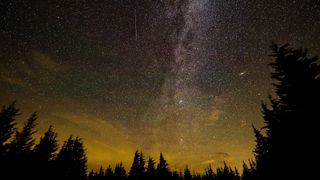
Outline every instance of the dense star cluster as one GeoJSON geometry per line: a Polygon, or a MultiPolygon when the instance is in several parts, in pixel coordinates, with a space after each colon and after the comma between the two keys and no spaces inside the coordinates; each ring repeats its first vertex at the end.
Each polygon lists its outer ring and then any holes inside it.
{"type": "Polygon", "coordinates": [[[170,163],[177,169],[189,164],[191,169],[201,169],[209,164],[221,165],[224,160],[234,166],[240,167],[243,160],[252,158],[254,140],[251,125],[262,126],[261,104],[272,91],[270,80],[270,68],[266,65],[270,62],[269,47],[272,42],[281,43],[287,42],[296,47],[308,47],[311,52],[320,52],[320,1],[292,1],[274,0],[264,1],[242,0],[231,1],[219,0],[91,0],[61,1],[57,0],[25,1],[0,1],[0,102],[5,105],[15,100],[24,112],[23,117],[33,111],[39,112],[40,135],[51,124],[64,138],[71,133],[83,137],[88,153],[90,167],[97,167],[104,163],[113,164],[122,161],[126,167],[130,166],[132,153],[139,149],[151,156],[156,156],[160,151],[166,154],[170,163]]]}

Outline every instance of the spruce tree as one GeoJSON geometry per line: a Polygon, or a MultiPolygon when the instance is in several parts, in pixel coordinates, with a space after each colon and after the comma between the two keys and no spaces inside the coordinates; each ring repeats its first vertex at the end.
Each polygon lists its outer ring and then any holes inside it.
{"type": "Polygon", "coordinates": [[[191,172],[188,167],[187,165],[186,168],[184,170],[184,180],[192,180],[192,177],[191,172]]]}
{"type": "Polygon", "coordinates": [[[48,130],[45,132],[43,137],[41,137],[39,144],[36,145],[34,149],[33,156],[33,160],[35,164],[35,168],[37,169],[38,173],[36,173],[37,175],[36,174],[37,179],[49,179],[52,175],[54,173],[52,170],[52,162],[55,157],[55,154],[58,149],[57,134],[57,133],[52,130],[52,126],[50,126],[48,130]]]}
{"type": "Polygon", "coordinates": [[[162,153],[160,153],[159,163],[157,167],[157,178],[160,179],[165,179],[169,177],[170,176],[170,172],[168,166],[168,164],[164,157],[162,153]]]}
{"type": "Polygon", "coordinates": [[[1,111],[0,112],[0,171],[2,172],[0,175],[0,179],[3,179],[7,178],[10,173],[11,168],[15,166],[14,162],[13,162],[12,158],[10,158],[8,153],[10,145],[8,141],[12,136],[16,130],[15,128],[16,122],[16,117],[20,114],[18,109],[15,106],[15,102],[14,102],[8,106],[3,106],[1,111]]]}
{"type": "MultiPolygon", "coordinates": [[[[313,147],[318,138],[317,129],[316,129],[319,118],[320,86],[320,68],[317,57],[307,58],[307,50],[297,49],[290,49],[287,44],[280,47],[276,45],[272,45],[273,54],[271,55],[275,60],[270,64],[273,69],[271,76],[274,82],[273,85],[275,89],[276,97],[269,96],[270,104],[264,103],[262,106],[262,112],[264,116],[264,121],[265,125],[263,128],[266,133],[264,146],[266,154],[256,152],[256,158],[257,174],[260,178],[271,179],[284,179],[305,178],[306,172],[313,174],[307,165],[312,163],[311,158],[306,158],[305,154],[318,154],[313,147]]],[[[257,139],[257,145],[256,150],[262,146],[257,139]]],[[[260,134],[258,137],[261,138],[260,134]]]]}
{"type": "Polygon", "coordinates": [[[149,156],[148,160],[146,172],[146,175],[147,179],[154,179],[156,174],[155,163],[155,161],[150,157],[149,156]]]}
{"type": "Polygon", "coordinates": [[[114,173],[112,168],[111,165],[109,165],[105,172],[105,179],[111,180],[114,179],[114,173]]]}
{"type": "Polygon", "coordinates": [[[134,155],[133,163],[132,164],[129,174],[129,179],[139,179],[139,167],[140,155],[139,151],[136,151],[134,155]]]}
{"type": "Polygon", "coordinates": [[[17,179],[22,177],[31,178],[33,173],[32,169],[34,168],[34,164],[32,160],[32,149],[34,144],[34,140],[32,136],[36,131],[34,129],[36,125],[37,116],[36,113],[33,113],[24,125],[22,131],[20,131],[16,130],[15,135],[13,139],[10,143],[9,145],[8,156],[9,160],[7,163],[7,173],[12,174],[12,179],[17,179]]]}
{"type": "Polygon", "coordinates": [[[53,159],[55,157],[55,153],[58,149],[57,134],[57,133],[53,131],[52,126],[50,126],[48,130],[45,132],[43,137],[41,137],[39,144],[36,145],[34,151],[34,155],[36,159],[44,163],[46,163],[53,159]]]}
{"type": "Polygon", "coordinates": [[[60,179],[64,178],[64,179],[68,178],[81,180],[82,179],[86,179],[87,163],[87,159],[84,147],[83,146],[81,139],[77,137],[75,139],[71,136],[70,136],[67,141],[65,141],[60,151],[59,152],[55,161],[55,167],[57,172],[56,173],[60,179]]]}
{"type": "Polygon", "coordinates": [[[124,168],[122,163],[118,163],[120,164],[116,164],[114,172],[114,178],[117,180],[123,180],[127,179],[127,176],[125,168],[124,168]]]}
{"type": "Polygon", "coordinates": [[[18,109],[15,106],[15,102],[7,106],[3,106],[1,111],[0,114],[0,158],[5,154],[6,150],[6,143],[12,136],[15,131],[16,119],[16,117],[20,114],[18,109]]]}

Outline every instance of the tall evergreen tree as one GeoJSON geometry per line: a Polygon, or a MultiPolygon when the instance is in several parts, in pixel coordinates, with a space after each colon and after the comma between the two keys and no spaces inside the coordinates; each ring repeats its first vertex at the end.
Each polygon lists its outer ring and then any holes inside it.
{"type": "Polygon", "coordinates": [[[62,178],[67,179],[69,178],[74,179],[86,179],[87,161],[85,150],[82,143],[81,139],[77,137],[75,138],[74,139],[71,135],[68,139],[64,144],[59,152],[55,161],[55,167],[57,171],[58,178],[62,178]]]}
{"type": "Polygon", "coordinates": [[[186,168],[184,170],[184,178],[182,179],[187,180],[192,180],[192,177],[191,172],[188,167],[187,165],[186,168]]]}
{"type": "Polygon", "coordinates": [[[154,162],[153,158],[149,157],[148,160],[146,172],[146,178],[152,180],[150,179],[155,179],[156,172],[155,165],[155,160],[154,162]]]}
{"type": "Polygon", "coordinates": [[[0,158],[6,151],[6,143],[13,134],[15,129],[16,122],[16,118],[20,113],[19,114],[19,109],[15,108],[15,102],[14,102],[8,106],[3,106],[1,111],[0,114],[0,158]]]}
{"type": "Polygon", "coordinates": [[[112,168],[111,165],[109,165],[105,172],[105,179],[111,180],[114,179],[114,173],[112,168]]]}
{"type": "Polygon", "coordinates": [[[165,179],[169,177],[170,176],[170,172],[168,166],[168,164],[164,157],[162,153],[160,153],[159,163],[157,167],[157,178],[160,179],[165,179]]]}
{"type": "Polygon", "coordinates": [[[48,130],[45,132],[43,137],[41,137],[39,144],[36,145],[34,149],[33,155],[35,166],[38,172],[37,175],[37,179],[48,179],[53,174],[52,169],[52,162],[55,157],[55,154],[58,149],[57,134],[57,133],[52,130],[52,126],[50,126],[48,130]]]}
{"type": "Polygon", "coordinates": [[[55,157],[55,153],[58,149],[57,134],[57,133],[53,131],[52,126],[50,126],[48,130],[45,132],[43,137],[41,137],[39,144],[36,145],[34,151],[34,155],[36,159],[42,162],[46,162],[45,163],[51,160],[55,157]]]}
{"type": "Polygon", "coordinates": [[[36,113],[33,113],[24,125],[22,131],[17,131],[16,129],[15,135],[12,141],[10,142],[8,155],[9,161],[7,165],[8,170],[7,172],[11,174],[13,179],[17,179],[23,177],[29,178],[31,177],[33,172],[32,171],[33,166],[31,165],[33,164],[31,155],[32,153],[32,149],[34,144],[34,140],[32,136],[36,131],[34,129],[36,125],[37,116],[36,113]]]}
{"type": "Polygon", "coordinates": [[[95,179],[96,180],[104,180],[104,176],[105,176],[103,167],[101,166],[98,173],[96,174],[95,179]]]}
{"type": "MultiPolygon", "coordinates": [[[[270,105],[263,104],[262,109],[265,124],[264,128],[266,131],[264,150],[262,151],[267,152],[266,156],[256,152],[256,157],[261,157],[261,159],[256,159],[257,168],[257,172],[260,177],[265,176],[267,171],[270,176],[269,179],[293,179],[298,177],[303,178],[306,172],[316,172],[308,170],[307,164],[312,164],[312,160],[304,156],[307,154],[314,154],[318,153],[312,147],[314,142],[318,141],[318,136],[316,126],[319,117],[320,87],[320,68],[317,57],[307,58],[307,50],[288,48],[288,44],[280,47],[274,44],[272,48],[273,52],[274,62],[270,64],[274,70],[271,74],[271,77],[274,81],[273,86],[275,87],[276,97],[269,97],[270,105]],[[264,160],[269,159],[269,163],[260,160],[264,160]]],[[[262,145],[257,141],[257,148],[262,145]]]]}
{"type": "Polygon", "coordinates": [[[203,179],[208,180],[213,180],[215,177],[215,175],[211,166],[210,164],[205,170],[205,173],[203,179]]]}
{"type": "Polygon", "coordinates": [[[3,106],[1,111],[0,114],[0,171],[3,173],[0,173],[0,179],[2,179],[6,178],[9,173],[10,175],[10,171],[13,166],[14,166],[14,162],[12,162],[12,158],[10,158],[8,152],[10,145],[8,145],[8,142],[10,138],[11,138],[15,131],[16,119],[16,117],[20,114],[19,111],[20,110],[15,107],[15,102],[14,102],[8,106],[3,106]]]}
{"type": "Polygon", "coordinates": [[[10,144],[10,148],[9,150],[12,155],[17,156],[23,155],[31,153],[33,145],[34,145],[34,140],[32,136],[36,131],[34,129],[36,125],[37,115],[36,113],[33,113],[29,118],[25,124],[21,132],[17,131],[16,130],[15,136],[13,140],[10,144]]]}
{"type": "Polygon", "coordinates": [[[122,163],[118,163],[120,164],[116,164],[114,172],[114,178],[117,180],[125,180],[127,177],[126,171],[125,168],[124,168],[122,163]]]}
{"type": "Polygon", "coordinates": [[[138,179],[139,177],[138,178],[139,174],[139,164],[140,154],[138,150],[137,150],[134,155],[133,163],[132,164],[129,174],[129,179],[138,179]]]}
{"type": "Polygon", "coordinates": [[[143,180],[145,177],[145,170],[146,172],[145,164],[145,160],[142,152],[141,150],[139,158],[138,171],[138,176],[140,180],[143,180]]]}
{"type": "Polygon", "coordinates": [[[272,173],[270,167],[272,166],[271,161],[269,149],[269,145],[268,138],[264,136],[261,132],[254,127],[253,126],[255,136],[256,146],[254,150],[254,154],[255,158],[258,163],[255,168],[255,173],[258,179],[264,180],[265,179],[270,179],[272,173]]]}
{"type": "Polygon", "coordinates": [[[240,177],[238,172],[236,168],[234,170],[224,162],[224,164],[223,168],[217,168],[217,171],[215,179],[218,180],[240,180],[240,177]]]}
{"type": "Polygon", "coordinates": [[[253,180],[258,179],[255,175],[255,166],[252,161],[249,161],[249,166],[250,164],[249,168],[248,166],[244,161],[243,164],[243,168],[242,175],[241,179],[244,180],[253,180]]]}

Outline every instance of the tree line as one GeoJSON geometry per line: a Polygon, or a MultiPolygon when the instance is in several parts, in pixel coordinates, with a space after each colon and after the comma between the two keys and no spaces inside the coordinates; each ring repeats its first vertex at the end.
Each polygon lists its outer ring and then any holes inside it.
{"type": "Polygon", "coordinates": [[[58,151],[57,133],[53,131],[52,125],[50,126],[40,139],[39,143],[35,145],[35,140],[33,136],[36,131],[35,128],[36,126],[37,114],[33,113],[28,119],[20,132],[16,127],[16,119],[19,114],[20,116],[20,110],[15,107],[15,103],[13,103],[8,106],[3,106],[0,115],[0,175],[1,179],[65,179],[65,177],[71,177],[74,179],[86,179],[87,175],[87,159],[84,147],[81,138],[70,136],[63,144],[59,151],[58,151]]]}
{"type": "Polygon", "coordinates": [[[236,168],[232,168],[225,163],[223,167],[213,170],[211,166],[207,167],[203,173],[191,172],[187,165],[183,170],[171,170],[162,152],[157,165],[152,157],[146,158],[140,150],[135,152],[132,165],[128,173],[121,162],[113,167],[109,166],[105,168],[101,167],[98,171],[87,171],[87,158],[84,146],[81,138],[71,136],[65,141],[60,149],[58,148],[57,135],[51,125],[40,139],[39,143],[35,144],[34,136],[37,117],[36,113],[31,114],[20,132],[16,127],[16,119],[20,112],[13,103],[8,106],[3,106],[0,115],[0,179],[48,179],[111,180],[149,180],[153,179],[158,180],[254,180],[281,179],[307,179],[311,177],[318,177],[316,166],[312,166],[319,152],[314,148],[319,136],[317,132],[318,128],[317,124],[320,119],[319,113],[320,91],[320,67],[317,55],[309,59],[307,50],[289,48],[288,44],[281,46],[273,45],[271,55],[274,60],[270,65],[273,70],[271,74],[275,91],[275,96],[269,95],[269,102],[262,103],[261,109],[265,125],[259,129],[253,126],[253,130],[255,137],[256,145],[253,151],[255,159],[243,164],[243,169],[241,176],[236,168]]]}
{"type": "Polygon", "coordinates": [[[20,115],[20,111],[13,103],[8,106],[3,106],[0,115],[0,179],[47,179],[51,180],[64,179],[87,180],[123,180],[127,179],[134,180],[157,180],[170,179],[174,180],[211,179],[224,180],[222,179],[240,180],[240,176],[236,168],[233,169],[224,162],[224,167],[217,169],[215,173],[210,165],[206,170],[204,174],[192,173],[187,165],[184,170],[170,170],[168,163],[161,152],[158,165],[152,157],[145,159],[143,153],[138,151],[135,152],[132,165],[128,173],[122,163],[117,163],[113,169],[110,165],[105,169],[101,166],[100,170],[96,172],[92,170],[88,173],[87,170],[87,157],[83,143],[81,138],[70,135],[68,139],[64,141],[62,148],[58,148],[57,134],[50,125],[48,129],[41,137],[39,143],[35,144],[34,137],[37,117],[36,113],[31,114],[20,132],[16,127],[16,120],[18,115],[20,115]]]}
{"type": "Polygon", "coordinates": [[[134,155],[133,161],[132,165],[128,174],[127,174],[121,163],[115,166],[114,171],[110,165],[105,169],[101,166],[99,170],[95,172],[93,170],[89,173],[88,180],[115,180],[119,179],[140,180],[240,180],[241,178],[237,169],[236,168],[232,168],[225,163],[223,167],[217,168],[215,172],[210,165],[206,168],[204,173],[191,172],[187,165],[183,170],[170,170],[169,166],[166,160],[161,152],[160,155],[158,165],[152,157],[145,158],[142,152],[136,151],[134,155]]]}

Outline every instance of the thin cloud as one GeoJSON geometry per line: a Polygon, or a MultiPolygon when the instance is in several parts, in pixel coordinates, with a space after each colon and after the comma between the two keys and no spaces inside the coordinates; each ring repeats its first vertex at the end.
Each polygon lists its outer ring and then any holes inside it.
{"type": "Polygon", "coordinates": [[[28,87],[27,83],[26,83],[23,81],[19,79],[10,77],[4,75],[0,75],[0,81],[11,85],[22,87],[26,88],[28,87]]]}
{"type": "Polygon", "coordinates": [[[231,163],[234,159],[231,155],[225,152],[216,152],[210,159],[202,161],[201,164],[210,164],[219,165],[223,164],[223,162],[231,163]]]}
{"type": "Polygon", "coordinates": [[[33,51],[31,61],[36,65],[40,66],[40,67],[45,69],[51,72],[58,72],[63,69],[62,66],[55,61],[47,55],[38,51],[33,51]]]}

